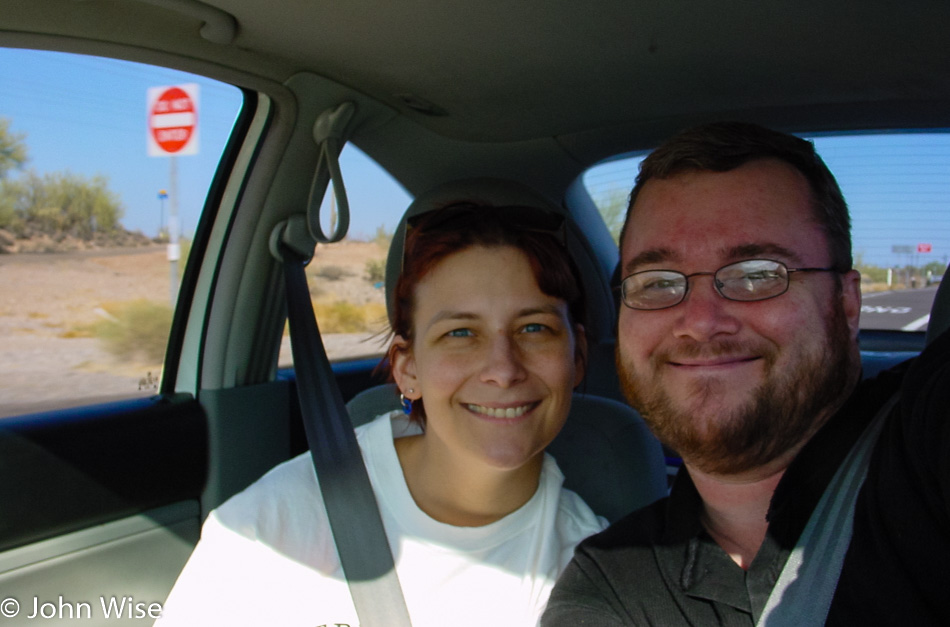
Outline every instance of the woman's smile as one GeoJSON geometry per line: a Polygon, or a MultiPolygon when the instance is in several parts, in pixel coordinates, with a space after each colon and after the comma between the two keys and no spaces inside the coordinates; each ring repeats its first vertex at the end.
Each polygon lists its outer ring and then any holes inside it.
{"type": "Polygon", "coordinates": [[[446,257],[415,286],[415,320],[419,321],[414,341],[398,358],[395,373],[402,379],[401,389],[412,389],[413,398],[423,403],[427,417],[424,447],[452,464],[471,464],[495,475],[499,469],[532,471],[538,465],[545,448],[560,430],[569,410],[572,390],[581,377],[576,338],[565,301],[541,292],[528,257],[518,248],[474,246],[446,257]]]}
{"type": "Polygon", "coordinates": [[[502,407],[492,407],[484,405],[467,403],[463,405],[471,412],[487,418],[510,420],[522,417],[538,406],[541,402],[531,402],[531,403],[502,407]]]}

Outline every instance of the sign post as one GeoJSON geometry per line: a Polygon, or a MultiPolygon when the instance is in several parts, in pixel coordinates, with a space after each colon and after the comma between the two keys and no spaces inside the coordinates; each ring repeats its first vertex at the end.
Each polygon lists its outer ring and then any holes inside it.
{"type": "Polygon", "coordinates": [[[168,194],[166,190],[163,189],[158,192],[158,198],[160,201],[160,220],[158,234],[160,238],[164,229],[165,224],[164,217],[164,201],[168,198],[168,194]]]}
{"type": "Polygon", "coordinates": [[[178,211],[177,156],[198,155],[199,143],[198,123],[199,103],[199,86],[195,84],[185,84],[176,86],[152,87],[147,90],[147,148],[149,156],[170,157],[170,194],[161,193],[166,197],[170,197],[168,228],[169,243],[167,256],[170,264],[170,301],[173,309],[177,300],[178,284],[178,263],[180,255],[178,211]]]}

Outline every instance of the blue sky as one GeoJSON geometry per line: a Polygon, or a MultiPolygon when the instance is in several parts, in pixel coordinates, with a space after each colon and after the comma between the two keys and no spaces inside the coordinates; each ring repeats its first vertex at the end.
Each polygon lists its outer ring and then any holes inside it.
{"type": "MultiPolygon", "coordinates": [[[[169,211],[168,201],[163,207],[157,193],[169,189],[169,159],[146,156],[146,92],[149,87],[195,83],[200,85],[200,154],[178,157],[179,209],[182,232],[187,235],[194,231],[209,183],[242,101],[240,92],[233,87],[177,71],[91,57],[35,51],[0,49],[0,117],[11,119],[13,132],[25,134],[30,156],[27,166],[38,172],[69,171],[89,177],[104,173],[124,206],[126,228],[154,235],[169,211]]],[[[924,264],[932,260],[945,262],[950,256],[950,134],[907,134],[814,138],[819,152],[837,177],[852,210],[855,254],[876,265],[924,264]],[[915,247],[923,242],[933,245],[930,255],[895,255],[893,245],[915,247]]],[[[350,235],[357,238],[371,238],[381,226],[391,231],[410,198],[402,189],[356,149],[348,146],[340,160],[353,212],[350,235]]],[[[638,160],[630,159],[604,164],[584,178],[595,198],[627,193],[633,181],[638,160]]]]}
{"type": "MultiPolygon", "coordinates": [[[[865,263],[882,266],[924,265],[931,261],[946,263],[950,257],[950,134],[926,133],[856,135],[832,137],[811,137],[817,150],[836,177],[850,208],[852,219],[852,235],[855,258],[862,257],[865,263]],[[909,255],[892,253],[893,246],[910,246],[916,251],[918,244],[932,244],[932,253],[909,255]]],[[[585,181],[593,196],[609,197],[613,190],[628,189],[632,186],[640,159],[632,158],[601,164],[587,173],[585,181]]]]}
{"type": "MultiPolygon", "coordinates": [[[[123,226],[152,236],[157,233],[163,216],[167,219],[171,202],[159,200],[159,190],[170,191],[170,160],[166,157],[147,157],[147,117],[146,94],[149,87],[197,83],[200,87],[199,123],[200,143],[198,155],[177,157],[180,223],[183,235],[194,231],[207,189],[243,100],[239,89],[190,74],[126,62],[67,54],[0,48],[0,116],[10,120],[12,132],[24,134],[30,158],[25,168],[40,172],[67,171],[89,177],[101,174],[108,176],[110,188],[118,194],[125,209],[123,226]]],[[[391,230],[410,200],[406,192],[356,149],[348,146],[340,160],[345,179],[361,182],[347,189],[353,211],[350,234],[355,237],[372,237],[380,225],[391,230]]]]}

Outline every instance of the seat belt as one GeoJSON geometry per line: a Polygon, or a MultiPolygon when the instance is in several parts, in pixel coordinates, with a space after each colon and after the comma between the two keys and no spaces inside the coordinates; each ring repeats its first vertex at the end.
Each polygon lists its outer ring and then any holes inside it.
{"type": "Polygon", "coordinates": [[[321,204],[314,200],[315,187],[333,178],[335,194],[344,194],[337,161],[343,129],[350,117],[332,119],[342,108],[322,114],[315,126],[315,136],[321,122],[335,141],[329,144],[320,140],[321,154],[311,191],[308,216],[298,214],[276,226],[270,238],[271,251],[284,265],[288,316],[298,395],[307,439],[326,509],[331,531],[361,627],[411,627],[410,620],[379,510],[355,434],[321,339],[310,296],[305,270],[317,241],[339,241],[346,232],[338,227],[331,240],[318,231],[316,238],[308,224],[320,221],[311,212],[321,204]],[[321,171],[328,167],[330,176],[321,171]]]}
{"type": "Polygon", "coordinates": [[[898,401],[900,394],[894,394],[883,406],[852,447],[825,490],[788,559],[767,601],[756,627],[795,627],[821,625],[825,623],[852,535],[854,512],[857,497],[866,477],[870,458],[886,419],[898,401]]]}

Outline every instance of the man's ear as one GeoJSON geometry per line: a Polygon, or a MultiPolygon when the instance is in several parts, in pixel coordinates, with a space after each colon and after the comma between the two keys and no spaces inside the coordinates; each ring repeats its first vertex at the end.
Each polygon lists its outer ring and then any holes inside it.
{"type": "Polygon", "coordinates": [[[585,376],[586,372],[588,357],[588,348],[586,332],[582,324],[575,324],[574,328],[575,342],[575,377],[573,387],[579,386],[585,376]]]}
{"type": "Polygon", "coordinates": [[[412,350],[411,343],[401,336],[397,335],[393,338],[389,351],[393,376],[400,391],[407,398],[414,400],[421,398],[421,392],[416,375],[416,367],[412,350]]]}
{"type": "Polygon", "coordinates": [[[856,270],[852,270],[842,275],[841,279],[842,291],[841,297],[843,310],[845,314],[851,334],[852,339],[857,339],[859,328],[859,321],[861,310],[861,274],[856,270]]]}

